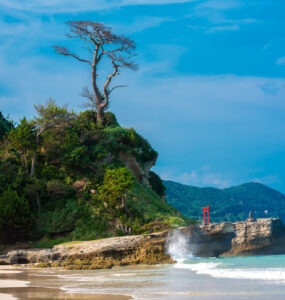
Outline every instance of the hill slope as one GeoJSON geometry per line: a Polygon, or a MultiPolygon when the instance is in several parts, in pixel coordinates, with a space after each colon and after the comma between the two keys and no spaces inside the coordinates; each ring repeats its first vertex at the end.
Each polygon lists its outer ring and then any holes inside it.
{"type": "Polygon", "coordinates": [[[253,212],[254,217],[281,217],[285,222],[285,196],[278,191],[259,183],[250,182],[241,185],[223,189],[209,188],[200,188],[192,186],[189,186],[170,181],[162,181],[166,188],[167,202],[172,205],[185,215],[190,218],[202,219],[203,214],[201,207],[210,205],[210,210],[211,220],[216,222],[225,221],[229,221],[244,220],[248,217],[249,211],[253,212]]]}
{"type": "MultiPolygon", "coordinates": [[[[77,114],[58,105],[51,99],[47,104],[38,106],[38,116],[32,120],[22,119],[19,124],[8,133],[0,145],[0,243],[43,239],[41,245],[47,246],[59,239],[66,241],[95,239],[118,235],[146,233],[161,230],[173,226],[182,226],[187,220],[178,211],[164,201],[160,185],[163,186],[159,177],[150,170],[157,158],[157,153],[146,140],[133,129],[121,127],[112,113],[108,112],[104,115],[105,124],[97,125],[95,111],[88,110],[77,114]]],[[[5,132],[9,131],[9,125],[5,124],[5,132]]]]}

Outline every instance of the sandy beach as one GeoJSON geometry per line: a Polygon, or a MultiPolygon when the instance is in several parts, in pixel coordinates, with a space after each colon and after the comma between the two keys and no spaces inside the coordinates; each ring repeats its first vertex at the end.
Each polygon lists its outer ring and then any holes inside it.
{"type": "Polygon", "coordinates": [[[15,300],[19,299],[23,300],[32,299],[60,299],[65,300],[69,299],[76,300],[87,300],[91,299],[98,300],[126,300],[131,299],[131,297],[125,296],[116,295],[98,294],[74,294],[68,293],[63,291],[58,288],[51,288],[41,287],[41,281],[46,280],[43,276],[40,282],[37,277],[33,277],[38,280],[31,280],[32,278],[29,274],[29,269],[20,269],[10,266],[0,266],[0,300],[15,300]],[[29,280],[26,279],[29,277],[29,280]]]}

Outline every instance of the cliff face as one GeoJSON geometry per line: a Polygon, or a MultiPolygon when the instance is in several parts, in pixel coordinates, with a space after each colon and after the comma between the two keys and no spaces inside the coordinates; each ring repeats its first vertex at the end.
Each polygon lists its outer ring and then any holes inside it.
{"type": "Polygon", "coordinates": [[[124,164],[131,172],[136,178],[138,181],[148,186],[149,186],[149,174],[151,167],[155,165],[156,159],[156,158],[144,163],[142,167],[140,165],[136,159],[132,154],[128,153],[120,152],[119,155],[120,160],[121,160],[124,164]]]}
{"type": "Polygon", "coordinates": [[[263,255],[270,254],[281,254],[285,253],[285,228],[280,219],[276,218],[263,218],[255,220],[256,221],[214,223],[204,226],[192,226],[179,229],[187,237],[190,249],[190,250],[194,255],[202,257],[221,256],[263,255]]]}
{"type": "Polygon", "coordinates": [[[151,264],[172,263],[173,261],[167,253],[168,244],[177,242],[177,234],[183,235],[186,241],[187,252],[199,257],[232,256],[278,254],[285,254],[285,228],[280,219],[272,218],[260,219],[250,222],[233,222],[215,223],[205,226],[193,225],[173,231],[143,235],[117,237],[94,241],[78,243],[70,243],[57,246],[51,249],[37,249],[7,250],[0,255],[0,264],[26,264],[30,263],[42,266],[60,266],[71,269],[86,269],[109,268],[113,266],[135,264],[151,264]]]}
{"type": "Polygon", "coordinates": [[[251,255],[278,254],[282,254],[285,253],[285,227],[282,223],[280,219],[274,218],[264,218],[262,219],[258,219],[253,222],[238,222],[232,223],[233,228],[235,233],[235,236],[232,241],[232,246],[230,250],[222,254],[226,256],[251,255]]]}

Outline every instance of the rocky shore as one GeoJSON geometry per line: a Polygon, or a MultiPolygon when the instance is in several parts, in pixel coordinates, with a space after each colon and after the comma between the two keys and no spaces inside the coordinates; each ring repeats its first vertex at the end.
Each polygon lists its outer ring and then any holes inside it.
{"type": "Polygon", "coordinates": [[[165,243],[167,239],[168,232],[164,232],[144,235],[116,237],[93,241],[83,242],[56,246],[51,249],[20,249],[2,252],[0,256],[0,264],[32,264],[39,267],[64,267],[68,269],[95,269],[110,268],[114,266],[120,266],[134,264],[152,264],[169,263],[173,262],[169,255],[165,252],[165,243]]]}
{"type": "Polygon", "coordinates": [[[279,218],[262,218],[258,219],[254,219],[241,222],[231,222],[215,223],[204,226],[192,226],[178,229],[186,238],[189,252],[196,256],[203,257],[232,256],[244,256],[278,254],[285,254],[285,227],[279,218]]]}
{"type": "Polygon", "coordinates": [[[76,243],[70,243],[63,245],[56,246],[51,249],[28,249],[4,250],[0,255],[0,264],[32,264],[39,267],[45,267],[49,266],[58,267],[64,267],[70,269],[87,269],[110,268],[114,266],[118,266],[134,264],[151,264],[174,263],[167,251],[169,243],[175,243],[178,235],[183,236],[186,241],[186,250],[196,256],[202,257],[225,256],[259,255],[274,254],[285,254],[285,228],[280,219],[274,218],[267,219],[260,219],[241,222],[233,222],[215,223],[203,226],[197,224],[175,230],[144,235],[116,237],[100,240],[76,243]]]}

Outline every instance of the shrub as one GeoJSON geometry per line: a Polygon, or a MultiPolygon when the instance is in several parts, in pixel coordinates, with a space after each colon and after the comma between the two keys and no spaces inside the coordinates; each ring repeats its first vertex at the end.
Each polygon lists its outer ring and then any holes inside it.
{"type": "Polygon", "coordinates": [[[149,181],[152,188],[154,192],[156,192],[161,198],[164,194],[165,196],[165,189],[166,189],[162,182],[161,178],[155,173],[151,171],[150,172],[149,181]]]}
{"type": "Polygon", "coordinates": [[[28,201],[18,195],[17,192],[9,189],[3,193],[0,198],[0,237],[2,242],[9,242],[22,241],[29,237],[33,224],[33,218],[29,206],[28,201]]]}
{"type": "Polygon", "coordinates": [[[104,115],[104,125],[107,127],[111,127],[109,126],[114,127],[119,126],[118,122],[115,115],[114,114],[110,112],[106,112],[104,115]]]}
{"type": "Polygon", "coordinates": [[[103,184],[99,189],[99,197],[106,200],[110,206],[114,207],[122,202],[122,209],[124,205],[126,194],[134,185],[134,178],[128,169],[123,167],[111,170],[106,170],[104,177],[103,184]]]}

